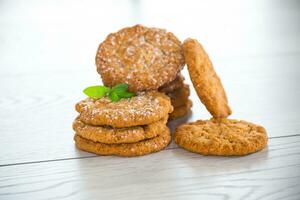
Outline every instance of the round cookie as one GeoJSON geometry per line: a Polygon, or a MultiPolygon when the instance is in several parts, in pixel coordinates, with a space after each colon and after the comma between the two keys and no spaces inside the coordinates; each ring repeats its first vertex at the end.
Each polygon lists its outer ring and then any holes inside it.
{"type": "Polygon", "coordinates": [[[150,91],[148,92],[142,92],[131,98],[122,99],[117,102],[112,102],[108,97],[104,97],[99,99],[94,99],[88,98],[76,104],[76,109],[79,113],[80,120],[87,124],[94,125],[105,125],[114,127],[118,128],[122,128],[141,125],[151,124],[163,118],[169,113],[173,111],[173,108],[170,101],[170,98],[164,94],[156,91],[150,91]]]}
{"type": "Polygon", "coordinates": [[[164,84],[173,81],[180,70],[181,70],[184,64],[184,58],[181,43],[173,34],[163,29],[154,28],[150,28],[140,25],[134,25],[136,26],[124,28],[115,33],[110,34],[99,46],[96,56],[97,71],[101,75],[103,83],[108,86],[113,86],[117,84],[124,83],[128,84],[130,91],[141,91],[157,89],[164,84]]]}
{"type": "Polygon", "coordinates": [[[174,120],[182,117],[188,114],[190,110],[190,109],[192,106],[192,101],[188,99],[186,103],[182,106],[176,107],[175,106],[173,112],[169,114],[169,118],[170,120],[174,120]]]}
{"type": "Polygon", "coordinates": [[[159,133],[166,126],[167,118],[168,117],[164,117],[164,118],[158,121],[148,125],[141,126],[137,126],[125,128],[113,128],[109,126],[94,126],[85,124],[77,118],[73,123],[73,128],[77,135],[81,136],[81,137],[94,142],[99,142],[107,144],[111,144],[130,143],[139,142],[139,141],[156,137],[159,133]]]}
{"type": "Polygon", "coordinates": [[[175,90],[171,92],[165,94],[168,95],[170,97],[172,106],[175,107],[177,107],[185,105],[187,101],[190,94],[190,90],[188,85],[187,84],[183,84],[185,85],[181,88],[175,90]]]}
{"type": "Polygon", "coordinates": [[[233,156],[245,155],[256,152],[263,149],[267,144],[268,138],[265,129],[261,126],[250,123],[249,122],[223,118],[224,119],[199,120],[195,122],[181,125],[176,129],[174,137],[175,143],[189,151],[205,155],[233,156]]]}
{"type": "Polygon", "coordinates": [[[114,144],[107,144],[96,142],[95,142],[85,139],[80,136],[76,134],[74,138],[77,148],[78,148],[82,150],[100,155],[114,155],[121,156],[125,157],[140,156],[156,152],[161,150],[167,146],[170,142],[171,141],[170,130],[165,125],[165,128],[161,130],[160,135],[151,139],[144,140],[136,143],[114,144]]]}
{"type": "Polygon", "coordinates": [[[231,110],[228,104],[228,101],[223,87],[220,79],[214,70],[213,66],[207,54],[201,45],[197,40],[193,39],[186,39],[183,44],[183,48],[185,59],[187,64],[190,77],[196,91],[201,101],[214,118],[225,118],[231,114],[231,110]]]}
{"type": "Polygon", "coordinates": [[[181,88],[184,87],[184,77],[180,74],[178,75],[177,75],[176,79],[171,82],[164,85],[159,88],[159,91],[167,93],[169,92],[173,92],[173,91],[181,88]]]}

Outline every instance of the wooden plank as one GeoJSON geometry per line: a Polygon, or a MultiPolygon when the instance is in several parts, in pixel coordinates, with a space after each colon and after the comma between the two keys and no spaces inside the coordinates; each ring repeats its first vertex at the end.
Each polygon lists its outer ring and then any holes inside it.
{"type": "Polygon", "coordinates": [[[171,149],[143,157],[132,158],[100,157],[21,165],[0,167],[0,199],[23,199],[44,199],[122,199],[126,200],[143,199],[244,199],[300,199],[300,137],[293,137],[270,139],[269,148],[261,152],[243,157],[207,157],[188,152],[182,149],[171,149]]]}

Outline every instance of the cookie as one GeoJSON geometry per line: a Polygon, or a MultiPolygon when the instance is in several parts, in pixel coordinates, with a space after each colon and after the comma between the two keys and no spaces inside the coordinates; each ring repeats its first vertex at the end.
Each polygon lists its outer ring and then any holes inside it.
{"type": "Polygon", "coordinates": [[[145,125],[153,123],[161,119],[173,110],[169,97],[162,93],[155,91],[151,91],[149,92],[142,92],[137,94],[137,96],[131,98],[123,99],[117,102],[112,102],[108,97],[104,97],[99,99],[94,99],[88,98],[76,104],[76,109],[79,113],[79,119],[87,124],[94,125],[105,125],[114,127],[118,128],[122,128],[141,125],[145,125]]]}
{"type": "Polygon", "coordinates": [[[166,93],[170,92],[174,92],[173,91],[181,88],[184,87],[184,77],[180,74],[178,75],[177,75],[176,79],[172,81],[171,82],[164,85],[159,88],[159,91],[166,93]]]}
{"type": "Polygon", "coordinates": [[[250,123],[248,122],[222,118],[224,119],[199,120],[195,122],[182,125],[176,128],[174,137],[175,143],[187,150],[193,152],[205,155],[234,156],[245,155],[256,152],[263,149],[267,144],[268,138],[265,129],[261,126],[250,123]]]}
{"type": "Polygon", "coordinates": [[[167,120],[167,116],[162,119],[158,121],[148,125],[141,126],[137,126],[125,128],[113,128],[109,126],[94,126],[85,124],[77,118],[73,123],[73,128],[77,135],[85,139],[90,140],[94,142],[99,142],[107,144],[111,144],[130,143],[139,142],[139,141],[156,137],[159,133],[166,125],[167,120]]]}
{"type": "Polygon", "coordinates": [[[188,100],[188,98],[190,94],[190,90],[188,85],[186,84],[184,84],[182,88],[177,89],[171,92],[165,94],[168,95],[170,97],[172,106],[175,107],[177,107],[185,105],[188,100]]]}
{"type": "Polygon", "coordinates": [[[107,144],[96,142],[91,141],[83,138],[80,136],[76,134],[74,138],[77,148],[81,149],[82,150],[100,155],[114,155],[121,156],[125,157],[140,156],[156,152],[161,150],[165,148],[170,142],[171,140],[170,131],[166,126],[161,130],[160,135],[151,139],[144,140],[136,143],[114,144],[107,144]]]}
{"type": "Polygon", "coordinates": [[[115,33],[110,34],[99,46],[96,56],[97,71],[101,75],[103,83],[108,86],[113,86],[120,83],[125,83],[129,85],[129,91],[143,91],[157,89],[166,83],[171,82],[182,68],[184,64],[184,58],[181,43],[173,34],[163,29],[154,28],[150,28],[140,25],[134,25],[136,26],[124,28],[115,33]]]}
{"type": "Polygon", "coordinates": [[[188,99],[186,103],[182,106],[176,107],[175,106],[173,112],[169,114],[169,118],[170,120],[174,120],[182,117],[188,114],[190,110],[190,109],[192,106],[192,101],[188,99]]]}
{"type": "Polygon", "coordinates": [[[195,89],[201,101],[214,118],[225,118],[231,114],[231,110],[228,104],[228,101],[223,87],[220,79],[216,73],[210,60],[207,54],[200,43],[194,39],[188,39],[184,41],[183,46],[184,54],[186,63],[187,63],[189,74],[195,89]]]}

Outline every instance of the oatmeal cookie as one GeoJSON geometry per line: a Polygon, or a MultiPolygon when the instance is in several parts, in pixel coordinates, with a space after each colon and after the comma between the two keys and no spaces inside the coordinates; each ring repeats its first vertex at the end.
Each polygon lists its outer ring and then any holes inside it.
{"type": "Polygon", "coordinates": [[[185,105],[187,103],[189,95],[190,95],[190,90],[188,85],[187,84],[183,84],[185,85],[181,88],[180,88],[168,93],[165,94],[170,97],[172,106],[175,107],[177,107],[185,105]]]}
{"type": "Polygon", "coordinates": [[[268,139],[267,137],[266,130],[261,126],[250,123],[249,122],[223,118],[224,119],[199,120],[195,122],[182,125],[176,128],[174,137],[175,143],[187,150],[193,152],[205,155],[234,156],[245,155],[256,152],[263,149],[267,144],[268,139]]]}
{"type": "Polygon", "coordinates": [[[115,33],[109,34],[105,40],[99,45],[96,56],[96,64],[98,73],[101,75],[103,83],[107,86],[113,86],[117,84],[124,83],[129,84],[129,91],[143,91],[157,89],[161,86],[173,80],[184,65],[184,59],[181,42],[171,33],[163,29],[154,28],[150,28],[140,25],[134,25],[136,26],[124,28],[115,33]]]}
{"type": "Polygon", "coordinates": [[[114,127],[118,128],[122,128],[141,125],[145,125],[153,123],[163,118],[169,113],[173,111],[173,108],[170,101],[170,98],[164,94],[156,91],[151,91],[147,92],[142,92],[131,98],[124,98],[117,102],[112,102],[108,97],[104,97],[99,99],[88,98],[76,104],[76,109],[79,114],[79,119],[84,123],[97,126],[98,125],[105,125],[114,127]]]}
{"type": "Polygon", "coordinates": [[[148,125],[140,126],[136,126],[124,128],[113,128],[109,126],[99,126],[87,125],[77,118],[73,123],[73,128],[77,135],[85,139],[90,140],[94,142],[99,142],[107,144],[133,143],[138,142],[142,140],[149,139],[153,138],[157,136],[161,130],[163,130],[166,124],[168,118],[167,116],[162,119],[156,122],[152,123],[148,125]]]}
{"type": "Polygon", "coordinates": [[[159,88],[159,91],[166,93],[172,92],[183,87],[184,87],[184,77],[180,74],[178,75],[177,75],[176,79],[172,81],[171,82],[164,85],[159,88]]]}
{"type": "Polygon", "coordinates": [[[89,152],[101,155],[114,155],[121,156],[125,157],[140,156],[156,152],[161,150],[165,148],[170,142],[171,141],[170,130],[165,125],[165,128],[161,130],[159,135],[158,136],[151,139],[147,139],[136,143],[112,144],[107,144],[96,142],[82,138],[82,137],[76,134],[74,138],[76,146],[80,149],[89,152]]]}
{"type": "Polygon", "coordinates": [[[186,103],[182,106],[176,107],[175,106],[173,112],[169,114],[169,118],[170,120],[174,120],[182,117],[188,114],[190,110],[190,109],[192,106],[192,101],[188,99],[186,103]]]}
{"type": "Polygon", "coordinates": [[[228,101],[223,87],[220,79],[214,70],[213,66],[207,54],[200,43],[194,39],[186,39],[183,45],[183,49],[186,63],[187,63],[189,74],[195,89],[201,101],[206,107],[213,117],[218,118],[225,118],[231,114],[231,110],[228,104],[228,101]]]}

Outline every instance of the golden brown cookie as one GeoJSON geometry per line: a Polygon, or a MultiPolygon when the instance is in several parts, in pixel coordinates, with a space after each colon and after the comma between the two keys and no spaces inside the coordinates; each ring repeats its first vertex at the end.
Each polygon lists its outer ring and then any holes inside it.
{"type": "Polygon", "coordinates": [[[163,29],[154,28],[150,28],[140,25],[134,25],[136,26],[124,28],[117,32],[109,35],[107,37],[100,45],[97,52],[96,58],[97,72],[101,75],[103,83],[108,86],[113,86],[117,84],[124,83],[129,84],[129,91],[142,91],[156,89],[165,84],[173,80],[184,65],[184,58],[180,41],[171,33],[163,29]]]}
{"type": "Polygon", "coordinates": [[[190,109],[192,106],[192,101],[188,99],[186,103],[182,106],[176,107],[175,106],[173,112],[169,114],[169,118],[170,120],[174,120],[182,117],[188,114],[190,110],[190,109]]]}
{"type": "Polygon", "coordinates": [[[228,101],[223,87],[220,79],[214,70],[213,66],[207,54],[201,45],[197,40],[193,39],[186,39],[183,44],[184,55],[188,68],[189,74],[195,89],[201,101],[206,107],[213,117],[218,118],[225,118],[231,114],[231,110],[228,104],[228,101]]]}
{"type": "Polygon", "coordinates": [[[148,154],[156,152],[161,150],[167,146],[170,142],[171,138],[170,133],[170,129],[165,126],[161,131],[158,136],[151,139],[144,140],[136,143],[114,144],[107,144],[96,142],[91,141],[83,138],[80,136],[76,134],[74,138],[77,148],[81,149],[82,150],[100,155],[114,155],[126,157],[139,156],[148,154]]]}
{"type": "Polygon", "coordinates": [[[171,92],[166,93],[170,98],[171,99],[171,103],[173,107],[177,107],[185,105],[187,103],[189,95],[190,95],[190,90],[188,85],[186,84],[184,84],[183,87],[182,87],[171,92]]]}
{"type": "Polygon", "coordinates": [[[250,123],[248,122],[222,118],[224,119],[199,120],[192,123],[184,124],[176,128],[174,137],[175,143],[189,151],[205,155],[235,156],[241,155],[245,155],[256,152],[263,149],[267,144],[268,138],[265,129],[261,126],[250,123]]]}
{"type": "Polygon", "coordinates": [[[173,110],[169,97],[162,93],[155,91],[151,91],[147,92],[143,92],[139,93],[134,97],[126,99],[122,99],[117,102],[111,102],[109,98],[105,97],[98,99],[94,99],[88,98],[76,104],[76,109],[79,113],[80,120],[87,124],[94,125],[106,125],[118,128],[122,128],[141,125],[145,125],[153,123],[161,119],[173,110]]]}
{"type": "Polygon", "coordinates": [[[138,142],[142,140],[153,138],[157,136],[161,130],[163,130],[166,125],[168,117],[167,116],[162,119],[158,121],[148,125],[123,128],[113,128],[109,126],[98,126],[88,125],[84,123],[77,118],[73,123],[73,128],[76,133],[83,138],[95,142],[99,142],[107,144],[111,144],[130,143],[138,142]]]}
{"type": "Polygon", "coordinates": [[[166,93],[170,92],[174,92],[173,91],[181,88],[184,87],[184,77],[180,74],[178,75],[177,75],[176,79],[172,81],[171,82],[164,85],[159,88],[159,91],[166,93]]]}

